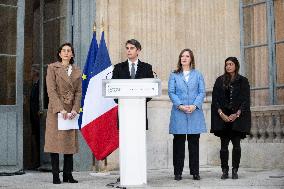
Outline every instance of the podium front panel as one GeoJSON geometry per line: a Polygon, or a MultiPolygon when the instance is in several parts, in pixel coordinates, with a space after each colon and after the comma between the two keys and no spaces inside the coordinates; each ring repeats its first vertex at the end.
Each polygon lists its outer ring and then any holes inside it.
{"type": "Polygon", "coordinates": [[[102,95],[107,98],[132,98],[151,97],[160,96],[161,94],[161,83],[160,79],[152,79],[146,78],[148,79],[117,79],[103,80],[103,91],[102,89],[103,94],[102,95]]]}

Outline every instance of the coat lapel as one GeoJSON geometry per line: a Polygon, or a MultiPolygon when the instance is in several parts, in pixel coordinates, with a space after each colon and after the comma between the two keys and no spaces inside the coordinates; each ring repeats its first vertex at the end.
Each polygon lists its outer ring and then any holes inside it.
{"type": "Polygon", "coordinates": [[[194,70],[190,70],[189,74],[188,83],[187,81],[188,85],[192,80],[193,82],[194,74],[194,70]]]}
{"type": "Polygon", "coordinates": [[[140,76],[142,72],[143,65],[140,60],[138,60],[137,69],[135,76],[135,80],[136,79],[140,78],[140,76]]]}
{"type": "Polygon", "coordinates": [[[187,82],[182,72],[179,74],[181,79],[182,81],[183,79],[183,83],[187,86],[189,86],[191,81],[193,80],[194,75],[193,71],[194,72],[192,69],[189,73],[189,77],[187,82]]]}
{"type": "Polygon", "coordinates": [[[186,81],[184,76],[182,71],[181,73],[180,71],[179,75],[178,75],[183,84],[187,86],[188,85],[187,81],[186,81]]]}
{"type": "MultiPolygon", "coordinates": [[[[59,62],[56,64],[56,68],[57,67],[59,71],[58,72],[59,74],[58,75],[73,88],[73,86],[72,82],[71,77],[68,77],[67,73],[63,65],[59,62]]],[[[75,66],[72,66],[72,70],[74,67],[75,66]]],[[[73,70],[72,71],[73,73],[73,70]]],[[[72,73],[71,74],[72,76],[72,73]]]]}
{"type": "Polygon", "coordinates": [[[72,72],[70,78],[71,76],[72,83],[76,80],[81,77],[81,73],[78,67],[77,67],[73,65],[72,66],[72,72]]]}
{"type": "Polygon", "coordinates": [[[127,79],[130,79],[131,78],[130,74],[129,69],[128,61],[126,60],[123,65],[122,70],[122,71],[125,75],[127,79]]]}

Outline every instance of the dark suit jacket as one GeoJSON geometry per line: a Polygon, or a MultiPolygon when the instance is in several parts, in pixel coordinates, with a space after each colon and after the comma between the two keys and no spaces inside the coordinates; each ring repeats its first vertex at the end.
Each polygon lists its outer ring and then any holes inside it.
{"type": "MultiPolygon", "coordinates": [[[[127,60],[124,62],[122,62],[115,65],[114,68],[113,72],[112,79],[131,79],[130,73],[129,70],[129,65],[127,60]]],[[[136,72],[135,79],[149,78],[153,78],[154,77],[153,74],[152,67],[150,64],[142,62],[139,59],[138,61],[137,70],[136,72]]]]}
{"type": "Polygon", "coordinates": [[[30,118],[32,129],[32,134],[39,135],[40,122],[39,111],[39,79],[38,81],[32,84],[31,92],[30,97],[30,118]]]}
{"type": "MultiPolygon", "coordinates": [[[[129,68],[128,60],[124,61],[126,62],[122,62],[115,65],[114,68],[113,72],[112,79],[131,79],[129,68]]],[[[154,78],[152,67],[150,64],[143,62],[142,63],[139,59],[138,61],[137,70],[136,72],[135,79],[150,78],[154,78]]],[[[147,102],[146,104],[146,129],[148,129],[147,109],[147,102]]],[[[149,100],[150,102],[151,98],[147,98],[146,101],[148,102],[149,100]]],[[[117,99],[115,100],[116,104],[118,102],[117,99]]]]}

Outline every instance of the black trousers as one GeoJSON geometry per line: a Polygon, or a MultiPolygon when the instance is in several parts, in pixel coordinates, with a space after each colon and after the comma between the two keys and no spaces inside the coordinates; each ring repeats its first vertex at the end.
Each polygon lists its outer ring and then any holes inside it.
{"type": "MultiPolygon", "coordinates": [[[[70,174],[73,170],[73,154],[64,154],[64,160],[63,173],[65,173],[70,174]]],[[[57,153],[50,153],[51,159],[52,169],[52,173],[55,174],[59,174],[60,170],[59,169],[59,154],[57,153]]]]}
{"type": "Polygon", "coordinates": [[[229,143],[231,140],[233,145],[232,156],[232,167],[238,169],[239,167],[240,160],[241,156],[241,151],[240,140],[241,140],[240,136],[228,136],[226,137],[220,137],[221,141],[221,148],[220,152],[221,166],[222,169],[229,169],[228,163],[229,155],[229,151],[228,149],[229,143]]]}
{"type": "Polygon", "coordinates": [[[182,175],[184,165],[185,153],[185,143],[186,137],[188,142],[189,160],[189,164],[190,174],[193,175],[198,175],[199,173],[199,142],[200,134],[174,134],[173,145],[173,158],[174,174],[177,175],[182,175]]]}

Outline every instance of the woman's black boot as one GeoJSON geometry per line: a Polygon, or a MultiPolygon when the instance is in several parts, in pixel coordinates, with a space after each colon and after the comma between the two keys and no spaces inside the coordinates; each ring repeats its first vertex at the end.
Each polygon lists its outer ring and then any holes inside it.
{"type": "Polygon", "coordinates": [[[78,183],[78,181],[73,178],[72,173],[63,173],[63,182],[76,183],[78,183]]]}
{"type": "Polygon", "coordinates": [[[228,179],[229,177],[228,172],[229,170],[225,168],[222,169],[222,174],[221,179],[228,179]]]}
{"type": "Polygon", "coordinates": [[[51,158],[52,171],[53,177],[53,184],[60,184],[61,182],[59,176],[59,154],[55,153],[52,153],[50,154],[51,158]]]}
{"type": "Polygon", "coordinates": [[[78,183],[78,181],[74,179],[72,175],[73,167],[73,155],[71,154],[64,154],[64,159],[63,176],[63,182],[76,183],[78,183]]]}
{"type": "Polygon", "coordinates": [[[53,172],[53,184],[61,184],[60,177],[59,179],[59,174],[54,174],[53,172]]]}
{"type": "Polygon", "coordinates": [[[237,175],[238,169],[237,168],[233,168],[232,171],[232,179],[238,179],[238,173],[237,175]]]}

